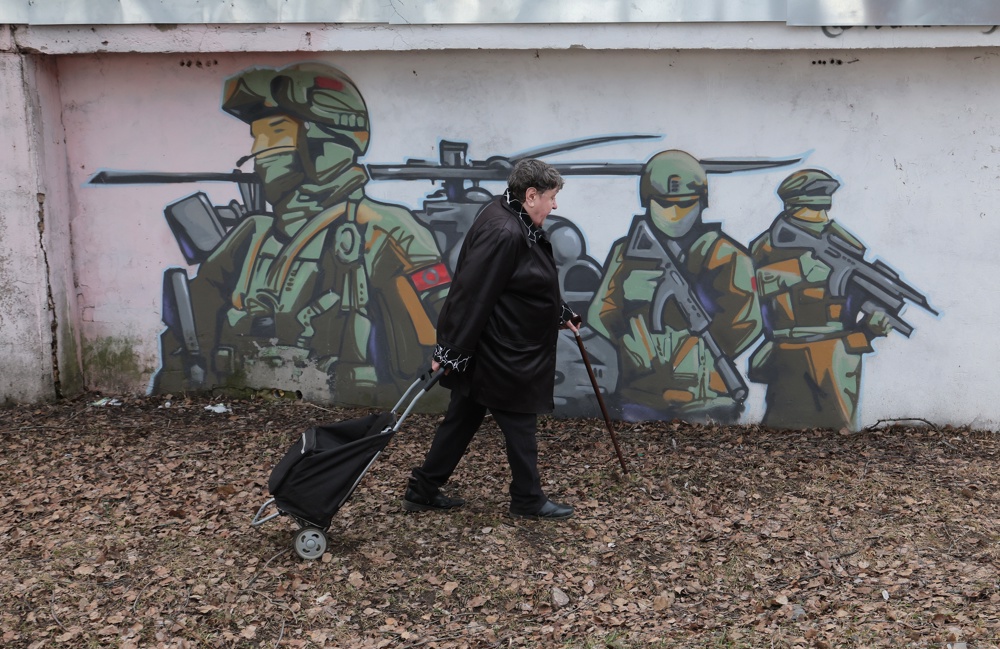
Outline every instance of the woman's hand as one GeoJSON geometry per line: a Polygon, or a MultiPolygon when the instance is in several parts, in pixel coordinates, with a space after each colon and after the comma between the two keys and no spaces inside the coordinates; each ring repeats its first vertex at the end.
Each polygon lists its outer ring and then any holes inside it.
{"type": "MultiPolygon", "coordinates": [[[[561,326],[562,329],[570,329],[574,334],[578,334],[579,330],[583,323],[582,317],[575,313],[569,318],[564,320],[561,326]]],[[[565,311],[570,309],[564,306],[565,311]]]]}

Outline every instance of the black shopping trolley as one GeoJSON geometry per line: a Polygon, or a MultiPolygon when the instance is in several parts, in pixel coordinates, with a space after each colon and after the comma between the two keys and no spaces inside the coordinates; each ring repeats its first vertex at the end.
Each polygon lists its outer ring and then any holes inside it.
{"type": "Polygon", "coordinates": [[[320,558],[327,549],[327,531],[334,516],[347,501],[369,469],[391,440],[418,401],[439,379],[444,370],[425,373],[408,388],[392,410],[342,422],[318,425],[308,429],[272,470],[268,485],[271,498],[261,506],[251,523],[254,528],[282,514],[292,517],[300,527],[293,537],[293,548],[302,559],[310,560],[320,558]],[[403,415],[396,415],[400,408],[408,402],[403,415]],[[277,511],[264,515],[272,504],[277,511]]]}

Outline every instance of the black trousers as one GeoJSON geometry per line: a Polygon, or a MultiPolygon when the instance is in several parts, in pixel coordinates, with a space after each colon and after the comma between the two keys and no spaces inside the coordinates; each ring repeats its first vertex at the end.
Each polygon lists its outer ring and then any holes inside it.
{"type": "MultiPolygon", "coordinates": [[[[453,390],[448,410],[436,433],[422,466],[413,469],[408,485],[421,496],[432,498],[451,476],[485,417],[488,408],[453,390]]],[[[512,477],[509,488],[512,509],[524,512],[537,511],[546,501],[537,467],[537,415],[533,413],[521,413],[495,409],[489,409],[505,437],[507,455],[512,477]]]]}

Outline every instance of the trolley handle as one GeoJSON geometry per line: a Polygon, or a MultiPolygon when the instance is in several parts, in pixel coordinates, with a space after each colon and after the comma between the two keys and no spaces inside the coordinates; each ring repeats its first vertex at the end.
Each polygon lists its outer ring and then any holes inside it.
{"type": "Polygon", "coordinates": [[[420,378],[424,378],[425,382],[422,388],[424,392],[428,391],[432,387],[433,387],[446,372],[445,367],[441,367],[436,371],[429,369],[427,370],[426,374],[420,378]]]}
{"type": "Polygon", "coordinates": [[[445,368],[440,368],[436,371],[429,369],[414,381],[402,396],[392,410],[394,414],[408,401],[405,411],[398,418],[392,429],[393,432],[397,432],[405,419],[410,413],[424,393],[431,389],[445,373],[445,368]],[[410,400],[410,394],[419,388],[419,390],[410,400]]]}

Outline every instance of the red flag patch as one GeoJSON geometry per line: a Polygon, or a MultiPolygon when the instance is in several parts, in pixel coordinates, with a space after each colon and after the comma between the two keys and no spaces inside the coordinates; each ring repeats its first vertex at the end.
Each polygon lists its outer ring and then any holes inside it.
{"type": "Polygon", "coordinates": [[[411,274],[410,278],[413,284],[418,291],[422,292],[435,287],[450,283],[451,279],[450,275],[444,263],[439,263],[435,265],[423,268],[411,274]]]}

